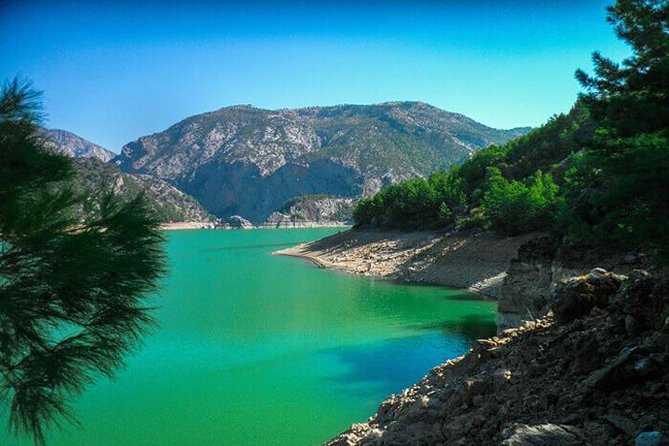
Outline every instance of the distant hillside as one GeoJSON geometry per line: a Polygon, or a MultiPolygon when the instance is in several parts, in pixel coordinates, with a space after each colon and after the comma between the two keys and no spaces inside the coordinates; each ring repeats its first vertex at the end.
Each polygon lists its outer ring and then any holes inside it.
{"type": "Polygon", "coordinates": [[[48,140],[46,145],[56,152],[61,154],[76,158],[85,157],[89,157],[96,158],[105,162],[109,161],[116,156],[116,154],[102,147],[68,131],[57,129],[48,129],[44,131],[48,140]]]}
{"type": "Polygon", "coordinates": [[[162,222],[181,222],[185,221],[212,222],[216,219],[203,208],[196,200],[164,181],[148,175],[137,175],[122,173],[115,164],[107,162],[115,155],[104,148],[74,134],[63,130],[45,130],[48,141],[46,145],[49,150],[74,158],[74,165],[78,172],[77,183],[77,188],[91,194],[104,189],[110,189],[124,197],[129,199],[142,192],[146,195],[150,206],[162,222]]]}
{"type": "Polygon", "coordinates": [[[198,222],[212,222],[216,219],[204,209],[196,200],[164,181],[148,175],[136,175],[122,173],[113,163],[106,163],[94,158],[78,158],[73,161],[79,174],[78,179],[78,185],[82,190],[92,193],[101,189],[110,188],[120,195],[129,199],[143,192],[149,201],[149,207],[153,210],[160,221],[165,223],[193,221],[198,222]]]}
{"type": "Polygon", "coordinates": [[[468,158],[474,151],[492,144],[500,144],[527,132],[528,128],[501,130],[490,128],[460,114],[447,112],[420,102],[393,102],[375,105],[349,105],[273,111],[244,106],[229,107],[188,118],[157,134],[146,136],[126,145],[114,162],[125,172],[147,174],[163,179],[197,198],[204,207],[219,217],[240,215],[256,223],[262,222],[288,200],[300,196],[320,194],[350,197],[373,194],[383,186],[430,173],[468,158]]]}

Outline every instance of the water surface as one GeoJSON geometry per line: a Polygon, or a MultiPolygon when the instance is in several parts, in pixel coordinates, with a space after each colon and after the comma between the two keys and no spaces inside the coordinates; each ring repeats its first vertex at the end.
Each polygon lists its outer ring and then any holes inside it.
{"type": "MultiPolygon", "coordinates": [[[[48,432],[49,446],[131,445],[315,445],[373,414],[381,400],[415,382],[441,361],[463,354],[474,339],[494,334],[495,303],[475,299],[465,292],[436,287],[399,285],[388,281],[346,275],[316,268],[302,259],[270,256],[270,252],[302,242],[320,238],[341,229],[235,231],[206,230],[169,232],[170,273],[155,300],[160,327],[147,337],[144,346],[127,360],[128,364],[115,381],[100,380],[73,403],[81,425],[48,432]]],[[[0,445],[31,445],[0,433],[0,445]]]]}

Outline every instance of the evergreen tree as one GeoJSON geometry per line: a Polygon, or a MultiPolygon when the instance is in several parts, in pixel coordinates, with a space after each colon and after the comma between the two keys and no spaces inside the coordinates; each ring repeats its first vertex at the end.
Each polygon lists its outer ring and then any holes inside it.
{"type": "Polygon", "coordinates": [[[626,137],[644,133],[666,132],[669,119],[669,2],[665,0],[619,0],[608,9],[609,14],[607,20],[613,26],[617,36],[630,45],[633,55],[619,64],[597,52],[593,54],[595,73],[593,77],[581,70],[577,70],[576,76],[586,91],[581,97],[589,107],[593,117],[599,125],[613,131],[615,137],[626,137]]]}
{"type": "Polygon", "coordinates": [[[669,186],[669,3],[665,0],[618,0],[609,10],[609,22],[613,25],[618,36],[630,44],[633,54],[620,65],[598,54],[594,53],[595,75],[591,76],[580,70],[575,74],[586,90],[582,97],[590,108],[597,127],[593,141],[570,174],[571,188],[571,200],[575,205],[571,233],[620,247],[644,245],[655,248],[660,257],[669,262],[669,208],[667,204],[669,186]]]}
{"type": "Polygon", "coordinates": [[[10,427],[14,433],[32,436],[36,443],[44,443],[44,428],[63,419],[75,420],[67,405],[69,398],[83,390],[98,375],[112,376],[126,354],[138,341],[152,320],[143,299],[148,292],[156,289],[158,279],[164,271],[163,239],[156,220],[150,216],[141,196],[127,202],[121,202],[111,193],[103,193],[96,197],[78,196],[68,184],[74,173],[69,159],[46,152],[38,126],[40,121],[39,95],[30,86],[16,81],[6,83],[0,95],[0,397],[9,407],[10,427]]]}

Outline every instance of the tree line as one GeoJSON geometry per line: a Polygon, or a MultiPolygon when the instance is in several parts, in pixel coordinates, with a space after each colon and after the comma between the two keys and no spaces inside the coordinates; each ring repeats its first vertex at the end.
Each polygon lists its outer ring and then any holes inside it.
{"type": "Polygon", "coordinates": [[[558,232],[573,240],[625,248],[642,246],[651,248],[662,262],[669,261],[669,34],[669,4],[665,1],[641,0],[620,0],[608,9],[608,20],[618,36],[631,46],[632,55],[619,64],[597,53],[593,53],[594,75],[577,69],[576,76],[584,89],[570,113],[554,115],[546,124],[509,143],[480,150],[461,165],[420,178],[389,186],[373,196],[361,199],[353,213],[357,225],[402,230],[477,227],[488,228],[507,236],[538,230],[558,232]]]}

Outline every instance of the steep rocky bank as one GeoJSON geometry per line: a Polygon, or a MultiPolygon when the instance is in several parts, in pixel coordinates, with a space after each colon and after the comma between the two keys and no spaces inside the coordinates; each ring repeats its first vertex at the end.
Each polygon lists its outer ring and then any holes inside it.
{"type": "Polygon", "coordinates": [[[471,290],[492,297],[499,297],[507,268],[511,259],[515,257],[519,247],[533,235],[500,238],[488,232],[470,231],[456,233],[432,232],[411,232],[362,230],[351,230],[310,243],[279,251],[274,254],[304,257],[323,267],[329,267],[355,274],[384,277],[409,282],[443,285],[471,290]]]}
{"type": "Polygon", "coordinates": [[[500,330],[520,326],[525,320],[531,320],[544,316],[550,308],[550,304],[554,301],[555,288],[561,281],[573,276],[583,275],[596,266],[620,274],[627,274],[636,269],[652,270],[655,268],[649,256],[641,252],[620,252],[584,245],[567,244],[555,236],[543,235],[531,239],[519,248],[517,256],[510,262],[502,287],[498,302],[498,326],[500,330]]]}
{"type": "Polygon", "coordinates": [[[629,278],[595,270],[590,274],[559,283],[556,287],[555,313],[505,332],[501,336],[479,341],[469,353],[438,366],[417,384],[383,402],[374,416],[364,423],[353,425],[350,429],[328,442],[328,446],[361,445],[557,445],[666,445],[669,432],[669,281],[635,270],[629,278]]]}

